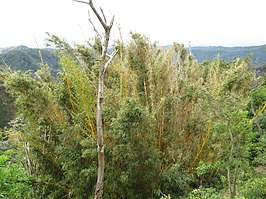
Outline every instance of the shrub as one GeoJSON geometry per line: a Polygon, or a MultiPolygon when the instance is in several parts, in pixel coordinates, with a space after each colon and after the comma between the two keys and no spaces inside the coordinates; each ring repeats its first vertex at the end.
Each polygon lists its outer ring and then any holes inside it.
{"type": "Polygon", "coordinates": [[[0,152],[0,198],[20,198],[27,197],[29,193],[30,189],[28,181],[28,178],[25,170],[22,166],[15,162],[14,161],[12,157],[15,153],[13,150],[6,150],[8,151],[0,152]]]}

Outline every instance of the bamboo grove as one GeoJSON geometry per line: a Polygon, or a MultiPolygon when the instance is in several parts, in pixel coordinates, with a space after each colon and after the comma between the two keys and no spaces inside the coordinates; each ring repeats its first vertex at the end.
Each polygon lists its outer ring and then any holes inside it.
{"type": "MultiPolygon", "coordinates": [[[[257,77],[248,60],[235,59],[229,63],[218,58],[213,61],[199,63],[193,58],[193,54],[185,49],[183,45],[174,44],[172,48],[161,48],[142,35],[134,33],[129,43],[116,42],[112,48],[119,52],[106,71],[105,88],[105,97],[103,107],[103,117],[106,165],[105,185],[103,198],[233,198],[265,198],[265,177],[252,169],[263,165],[265,131],[263,126],[264,104],[263,94],[264,82],[263,77],[257,77]],[[258,131],[258,125],[262,131],[258,131]]],[[[97,79],[99,60],[101,51],[97,37],[87,44],[71,46],[57,37],[52,35],[49,40],[57,45],[61,66],[57,76],[51,75],[49,66],[43,64],[38,72],[21,72],[5,73],[2,78],[5,86],[15,99],[18,114],[12,123],[12,128],[5,132],[16,150],[17,155],[27,172],[29,188],[26,198],[93,198],[97,176],[96,127],[95,117],[97,93],[97,79]]]]}

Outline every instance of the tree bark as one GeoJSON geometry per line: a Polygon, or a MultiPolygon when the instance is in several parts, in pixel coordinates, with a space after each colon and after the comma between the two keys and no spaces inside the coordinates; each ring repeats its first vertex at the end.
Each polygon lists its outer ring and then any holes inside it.
{"type": "MultiPolygon", "coordinates": [[[[104,97],[104,92],[103,94],[104,86],[104,75],[107,68],[110,63],[116,54],[118,52],[116,51],[110,56],[107,55],[107,52],[109,43],[110,33],[113,25],[114,19],[114,15],[112,18],[109,25],[108,26],[106,18],[102,9],[100,8],[102,15],[102,17],[99,13],[94,6],[92,0],[88,2],[76,0],[73,0],[73,1],[86,4],[89,5],[92,10],[96,16],[98,20],[102,26],[104,30],[104,34],[102,38],[102,50],[100,62],[100,67],[98,81],[98,89],[97,102],[96,115],[97,137],[97,142],[98,164],[98,170],[96,187],[94,199],[101,199],[103,195],[104,179],[105,160],[104,155],[105,157],[104,150],[104,134],[103,130],[102,109],[102,105],[104,97]],[[107,57],[109,57],[109,60],[107,60],[107,57]]],[[[99,37],[99,33],[96,29],[94,25],[92,26],[95,30],[99,37]]],[[[92,23],[91,20],[90,23],[92,23]]]]}
{"type": "Polygon", "coordinates": [[[102,112],[103,93],[103,89],[104,73],[101,72],[101,69],[99,75],[98,92],[97,105],[96,114],[97,134],[97,143],[98,163],[98,171],[96,188],[95,195],[95,199],[102,198],[103,192],[104,171],[105,166],[104,151],[104,146],[103,131],[102,112]]]}
{"type": "Polygon", "coordinates": [[[112,56],[111,55],[108,61],[106,61],[107,55],[108,44],[109,44],[110,33],[113,23],[114,19],[113,17],[109,26],[103,26],[105,30],[102,46],[102,52],[100,65],[99,76],[98,89],[97,106],[96,113],[97,135],[97,142],[98,164],[98,171],[96,188],[95,193],[95,199],[101,199],[103,194],[104,172],[105,165],[104,150],[104,142],[102,114],[103,91],[104,87],[104,75],[107,67],[111,61],[114,57],[116,53],[112,56]]]}

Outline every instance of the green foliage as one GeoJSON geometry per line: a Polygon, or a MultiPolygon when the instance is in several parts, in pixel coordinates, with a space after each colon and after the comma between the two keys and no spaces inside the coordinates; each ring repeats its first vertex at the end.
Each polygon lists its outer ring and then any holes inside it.
{"type": "Polygon", "coordinates": [[[262,85],[264,86],[261,86],[255,90],[251,93],[252,102],[255,110],[257,110],[264,104],[266,97],[266,85],[262,85]]]}
{"type": "MultiPolygon", "coordinates": [[[[246,111],[251,87],[254,83],[254,76],[246,60],[235,59],[231,62],[226,62],[218,58],[213,61],[207,61],[201,64],[197,63],[185,49],[184,45],[174,44],[172,49],[159,48],[145,37],[139,34],[132,34],[132,40],[126,45],[120,44],[119,54],[109,66],[106,72],[103,106],[104,135],[106,168],[104,198],[220,198],[227,192],[228,182],[233,182],[235,177],[240,193],[251,193],[256,190],[252,183],[243,184],[244,180],[252,182],[252,161],[262,165],[264,136],[257,133],[252,124],[250,111],[246,111]]],[[[44,64],[38,72],[17,72],[9,74],[5,80],[5,86],[15,99],[20,121],[14,122],[8,138],[13,137],[12,130],[19,135],[17,145],[20,157],[26,160],[24,164],[31,176],[32,198],[90,198],[94,192],[97,172],[96,129],[95,118],[98,69],[100,53],[99,39],[94,39],[91,45],[72,45],[51,34],[49,41],[54,43],[60,50],[57,54],[60,59],[60,71],[56,80],[51,74],[51,69],[44,64]]],[[[264,98],[261,93],[258,98],[264,98]]]]}
{"type": "Polygon", "coordinates": [[[262,199],[266,197],[266,178],[265,176],[263,177],[255,177],[251,178],[244,182],[243,183],[240,190],[241,194],[242,196],[243,194],[244,198],[255,199],[262,199]]]}
{"type": "Polygon", "coordinates": [[[249,134],[246,142],[247,142],[244,149],[245,156],[251,165],[254,166],[264,165],[266,164],[265,159],[266,159],[265,150],[266,144],[265,139],[266,135],[264,134],[262,135],[257,132],[253,132],[249,134]]]}
{"type": "Polygon", "coordinates": [[[8,150],[6,151],[1,151],[0,154],[0,198],[28,198],[30,190],[29,181],[29,179],[26,173],[26,171],[15,159],[15,152],[12,150],[8,150]]]}
{"type": "Polygon", "coordinates": [[[223,198],[215,188],[198,188],[200,189],[195,189],[191,192],[190,192],[188,197],[186,198],[191,199],[221,199],[223,198]]]}
{"type": "Polygon", "coordinates": [[[256,126],[254,126],[254,129],[260,133],[262,133],[262,129],[265,129],[266,115],[264,109],[266,108],[264,107],[266,100],[266,86],[264,85],[263,85],[251,92],[250,97],[251,99],[249,104],[248,105],[248,109],[250,112],[250,116],[252,117],[256,117],[256,126]]]}
{"type": "Polygon", "coordinates": [[[158,185],[159,177],[159,154],[155,147],[153,146],[154,138],[148,128],[149,121],[149,117],[146,111],[139,107],[133,99],[126,99],[122,105],[117,117],[112,124],[112,131],[114,135],[113,147],[111,153],[111,158],[110,160],[112,168],[110,172],[111,176],[108,176],[107,184],[112,179],[116,179],[116,183],[112,182],[115,186],[112,190],[117,195],[110,195],[110,198],[116,198],[120,197],[125,198],[147,198],[152,196],[153,192],[158,185]]]}
{"type": "Polygon", "coordinates": [[[2,129],[7,126],[8,126],[8,122],[10,122],[12,118],[13,118],[15,113],[15,109],[12,98],[10,96],[5,90],[5,89],[1,84],[1,80],[0,83],[0,117],[0,128],[2,128],[2,129]]]}
{"type": "Polygon", "coordinates": [[[254,121],[253,128],[253,133],[249,135],[249,137],[248,144],[246,149],[247,157],[252,165],[255,166],[261,165],[265,165],[265,148],[266,144],[265,139],[265,120],[266,122],[265,106],[266,88],[263,81],[262,86],[258,87],[259,88],[253,90],[250,94],[250,101],[247,108],[249,111],[249,117],[254,121]]]}
{"type": "Polygon", "coordinates": [[[176,197],[184,195],[189,190],[192,183],[194,179],[193,180],[193,175],[184,170],[178,163],[177,163],[173,165],[168,169],[162,172],[161,177],[160,188],[164,193],[168,193],[169,194],[173,197],[175,196],[176,197]]]}
{"type": "MultiPolygon", "coordinates": [[[[32,176],[32,192],[33,197],[52,198],[61,198],[68,195],[74,198],[87,198],[94,185],[95,176],[90,176],[96,169],[92,163],[95,162],[96,152],[94,149],[93,142],[88,143],[84,143],[83,139],[88,138],[87,128],[89,127],[88,121],[89,113],[83,115],[83,110],[77,111],[79,104],[79,100],[88,100],[91,93],[84,93],[86,90],[74,90],[74,95],[69,95],[70,91],[67,82],[58,82],[54,81],[48,68],[44,65],[41,71],[37,71],[36,76],[30,73],[24,73],[20,72],[11,74],[5,83],[6,87],[16,99],[16,105],[24,123],[19,129],[23,136],[18,148],[25,150],[24,143],[30,143],[31,149],[28,155],[29,161],[27,166],[32,176]],[[63,104],[66,95],[70,96],[68,104],[63,104]],[[91,150],[95,152],[89,154],[90,156],[85,155],[91,150]],[[83,92],[85,98],[81,97],[79,92],[83,92]]],[[[67,78],[77,78],[76,73],[71,76],[71,72],[67,78]]],[[[68,66],[68,69],[78,67],[74,64],[68,66]]],[[[78,80],[82,80],[80,76],[78,80]]]]}
{"type": "Polygon", "coordinates": [[[148,57],[150,56],[150,52],[152,47],[149,43],[148,39],[136,33],[137,34],[132,34],[132,40],[130,44],[129,44],[127,61],[128,59],[128,64],[131,70],[135,72],[136,76],[136,88],[138,92],[138,94],[143,105],[148,103],[150,94],[149,91],[148,70],[148,57]]]}

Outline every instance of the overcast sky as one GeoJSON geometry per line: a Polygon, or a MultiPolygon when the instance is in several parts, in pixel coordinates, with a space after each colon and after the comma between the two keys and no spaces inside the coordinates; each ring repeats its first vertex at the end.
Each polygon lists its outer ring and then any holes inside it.
{"type": "MultiPolygon", "coordinates": [[[[157,41],[161,45],[171,44],[175,42],[194,45],[234,46],[261,45],[266,43],[266,0],[94,0],[96,6],[101,5],[110,20],[111,14],[115,15],[116,23],[121,27],[124,40],[128,40],[130,31],[141,33],[146,35],[153,41],[157,41]]],[[[43,47],[45,42],[46,32],[52,33],[71,41],[79,43],[95,35],[88,21],[88,5],[77,3],[70,0],[0,0],[0,47],[4,47],[18,45],[25,45],[36,48],[35,37],[39,46],[43,47]]],[[[116,24],[111,38],[119,38],[118,27],[116,24]]]]}

